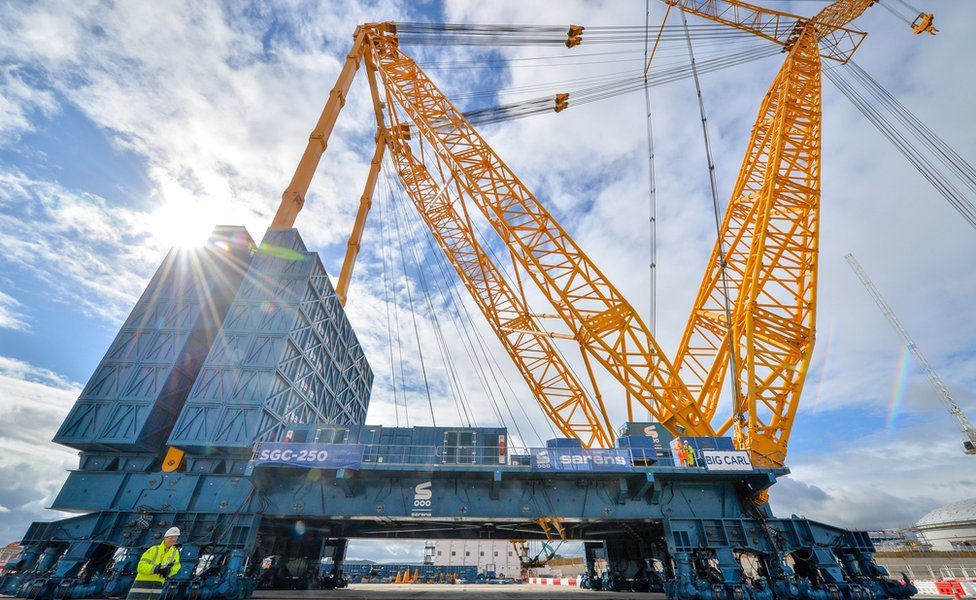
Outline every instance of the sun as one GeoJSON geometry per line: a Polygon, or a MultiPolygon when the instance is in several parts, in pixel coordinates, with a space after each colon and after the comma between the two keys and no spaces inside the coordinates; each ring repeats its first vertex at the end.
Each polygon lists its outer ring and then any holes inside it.
{"type": "Polygon", "coordinates": [[[150,214],[150,225],[154,237],[162,245],[168,247],[191,248],[203,246],[206,242],[214,227],[221,219],[217,211],[206,203],[187,199],[169,200],[150,214]]]}

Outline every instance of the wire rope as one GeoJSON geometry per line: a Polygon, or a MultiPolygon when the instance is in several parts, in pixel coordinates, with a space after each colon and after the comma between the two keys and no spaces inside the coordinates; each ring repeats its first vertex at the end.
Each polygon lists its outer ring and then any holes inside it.
{"type": "Polygon", "coordinates": [[[395,375],[395,366],[393,352],[393,333],[390,306],[391,302],[387,268],[386,267],[386,254],[388,245],[386,238],[386,229],[384,226],[382,193],[377,204],[378,220],[380,224],[381,252],[381,262],[383,277],[384,302],[386,315],[389,346],[390,361],[392,377],[394,404],[395,422],[397,427],[399,427],[399,406],[395,375]]]}
{"type": "MultiPolygon", "coordinates": [[[[648,202],[649,282],[648,328],[652,335],[656,335],[656,315],[657,293],[656,280],[657,270],[656,258],[657,250],[656,223],[656,188],[653,134],[653,123],[648,74],[653,56],[650,52],[650,0],[645,0],[645,26],[643,83],[645,110],[646,133],[648,152],[648,202]]],[[[647,410],[647,421],[651,420],[650,410],[647,410]]],[[[666,24],[662,22],[661,32],[666,24]]],[[[655,52],[658,47],[655,42],[655,52]]],[[[660,32],[657,40],[660,41],[660,32]]]]}
{"type": "MultiPolygon", "coordinates": [[[[552,95],[505,104],[465,111],[464,116],[474,124],[490,124],[517,119],[553,111],[554,101],[552,95]]],[[[570,91],[568,107],[578,106],[638,91],[644,87],[642,76],[638,75],[620,79],[613,82],[570,91]]],[[[702,62],[698,67],[698,73],[709,73],[769,57],[780,53],[778,46],[747,51],[702,62]]],[[[668,68],[650,78],[650,87],[671,83],[692,76],[691,64],[668,68]]]]}
{"type": "MultiPolygon", "coordinates": [[[[452,304],[457,320],[462,326],[460,330],[464,332],[466,340],[471,347],[479,349],[486,362],[491,361],[496,368],[492,369],[490,363],[488,371],[495,385],[507,406],[507,399],[499,381],[499,375],[505,383],[513,398],[517,396],[511,383],[504,373],[494,356],[488,349],[486,341],[480,331],[472,326],[474,319],[455,288],[451,286],[452,298],[452,304]],[[471,341],[469,326],[473,330],[475,339],[479,342],[477,348],[471,341]],[[460,311],[464,311],[464,318],[461,317],[460,311]]],[[[516,402],[530,428],[541,442],[542,439],[525,410],[523,403],[516,402]]],[[[441,270],[442,277],[446,281],[454,280],[443,261],[435,261],[441,270]]],[[[549,419],[544,419],[555,436],[556,434],[549,419]]],[[[433,247],[433,241],[426,235],[429,246],[433,247]]],[[[518,435],[522,437],[520,430],[518,435]]]]}
{"type": "Polygon", "coordinates": [[[953,172],[969,189],[976,189],[976,170],[916,117],[860,68],[843,69],[833,66],[826,69],[827,76],[855,106],[895,147],[949,203],[969,225],[976,229],[976,206],[947,176],[946,170],[953,172]],[[901,128],[879,109],[879,105],[887,108],[901,124],[901,128]],[[919,148],[924,148],[942,164],[942,168],[929,156],[919,148]],[[870,94],[882,102],[873,101],[865,93],[870,94]],[[915,138],[917,144],[912,142],[908,135],[915,138]]]}
{"type": "MultiPolygon", "coordinates": [[[[422,266],[421,258],[418,254],[416,245],[410,244],[411,253],[417,266],[417,277],[434,327],[435,337],[444,363],[459,419],[470,427],[471,421],[466,402],[466,395],[458,377],[456,368],[450,354],[447,350],[447,345],[437,312],[434,307],[429,285],[422,266]]],[[[405,205],[406,201],[395,203],[395,209],[399,207],[402,220],[405,224],[407,220],[405,205]]],[[[386,182],[392,193],[393,187],[391,182],[394,177],[385,169],[386,182]]],[[[399,186],[395,189],[399,190],[399,186]]]]}
{"type": "MultiPolygon", "coordinates": [[[[687,34],[686,39],[687,45],[700,114],[709,178],[711,196],[716,232],[716,240],[721,278],[726,331],[729,347],[730,366],[733,374],[737,374],[735,341],[732,334],[732,311],[729,290],[728,264],[726,258],[726,251],[722,234],[722,210],[718,194],[714,160],[709,137],[707,118],[700,81],[698,76],[691,35],[687,34]]],[[[743,409],[739,396],[739,392],[736,377],[728,377],[733,401],[733,413],[736,419],[741,423],[743,416],[743,409]]],[[[682,10],[681,14],[683,24],[687,25],[686,15],[682,10]]]]}
{"type": "MultiPolygon", "coordinates": [[[[410,426],[409,418],[408,399],[406,377],[406,369],[404,361],[403,344],[403,337],[400,326],[400,307],[395,288],[393,288],[393,298],[394,322],[396,331],[397,353],[400,376],[400,394],[404,409],[406,427],[410,426]]],[[[390,221],[392,217],[392,196],[387,196],[387,224],[390,225],[392,230],[396,232],[396,227],[395,223],[390,221]]],[[[396,273],[392,239],[389,240],[389,268],[391,273],[396,273]]]]}
{"type": "Polygon", "coordinates": [[[912,19],[899,12],[887,2],[883,2],[879,0],[878,4],[889,12],[894,16],[899,19],[910,25],[912,23],[912,19]]]}
{"type": "MultiPolygon", "coordinates": [[[[475,356],[468,352],[468,354],[474,368],[480,372],[483,387],[486,391],[489,400],[489,404],[492,408],[499,423],[507,427],[506,421],[502,414],[494,397],[487,383],[488,380],[481,369],[479,362],[475,356]]],[[[409,201],[401,197],[404,205],[409,201]]],[[[468,343],[470,348],[474,348],[473,344],[468,343]]],[[[398,185],[396,189],[402,191],[398,185]]],[[[428,238],[428,236],[418,236],[421,237],[428,238]]],[[[427,243],[430,243],[429,238],[427,243]]],[[[466,351],[469,349],[466,346],[466,351]]],[[[440,253],[438,251],[435,255],[440,253]]],[[[474,412],[467,409],[472,413],[474,412]]]]}
{"type": "Polygon", "coordinates": [[[417,312],[414,305],[412,295],[410,288],[410,280],[405,259],[406,252],[404,250],[403,241],[401,233],[401,225],[394,207],[393,214],[393,219],[395,223],[395,229],[400,258],[401,265],[404,278],[404,286],[408,301],[408,305],[417,344],[418,356],[420,363],[425,392],[432,420],[432,424],[436,427],[436,421],[423,352],[417,321],[417,312]]]}

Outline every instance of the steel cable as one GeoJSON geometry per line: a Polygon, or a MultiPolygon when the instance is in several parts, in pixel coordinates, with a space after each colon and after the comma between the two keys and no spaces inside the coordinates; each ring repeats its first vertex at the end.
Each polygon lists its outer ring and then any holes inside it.
{"type": "Polygon", "coordinates": [[[976,184],[972,166],[964,160],[941,139],[924,126],[925,136],[919,133],[920,121],[899,103],[875,81],[869,79],[862,69],[843,70],[839,67],[828,67],[825,71],[828,77],[869,121],[889,140],[971,226],[976,230],[976,205],[961,192],[946,176],[946,169],[954,172],[970,189],[976,184]],[[880,110],[877,103],[871,101],[864,93],[869,92],[877,98],[882,96],[882,105],[895,112],[895,116],[902,124],[902,129],[880,110]],[[920,146],[936,156],[942,156],[943,169],[921,150],[920,146]],[[913,144],[906,132],[907,123],[907,130],[920,144],[913,144]]]}

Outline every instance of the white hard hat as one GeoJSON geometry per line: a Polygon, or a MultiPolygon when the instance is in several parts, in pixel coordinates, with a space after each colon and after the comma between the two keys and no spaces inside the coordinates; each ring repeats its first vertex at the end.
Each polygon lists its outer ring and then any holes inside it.
{"type": "Polygon", "coordinates": [[[181,533],[179,528],[175,527],[171,527],[171,528],[167,530],[164,536],[165,537],[176,537],[180,536],[181,533]]]}

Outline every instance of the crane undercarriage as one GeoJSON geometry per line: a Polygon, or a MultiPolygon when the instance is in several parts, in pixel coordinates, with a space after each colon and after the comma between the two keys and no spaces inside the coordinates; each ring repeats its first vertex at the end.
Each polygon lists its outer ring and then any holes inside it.
{"type": "MultiPolygon", "coordinates": [[[[915,592],[909,581],[893,581],[872,559],[873,548],[865,532],[850,531],[801,518],[775,518],[767,505],[759,506],[740,500],[771,485],[786,469],[710,473],[699,467],[635,466],[625,472],[544,472],[510,453],[505,465],[478,450],[466,464],[421,464],[446,458],[442,448],[412,445],[408,456],[390,447],[367,445],[359,468],[313,469],[277,464],[249,466],[247,461],[221,461],[224,473],[214,473],[215,459],[190,455],[184,472],[160,473],[103,470],[116,455],[85,454],[82,469],[72,472],[52,508],[89,513],[52,523],[34,523],[23,540],[25,550],[12,574],[3,577],[0,592],[30,598],[123,597],[131,584],[140,547],[155,542],[166,528],[176,524],[184,533],[182,573],[167,582],[162,598],[246,598],[257,588],[289,587],[328,588],[342,584],[341,575],[347,541],[352,538],[434,539],[546,539],[536,519],[558,515],[568,539],[584,541],[587,571],[580,584],[591,589],[665,591],[669,597],[687,599],[835,599],[906,598],[915,592]],[[293,566],[286,579],[261,568],[267,558],[293,566]],[[322,559],[332,563],[330,574],[322,575],[322,559]],[[596,572],[597,559],[605,561],[606,571],[596,572]]],[[[481,428],[464,431],[485,439],[506,430],[481,428]]],[[[295,456],[307,444],[273,444],[279,452],[293,447],[295,456]]],[[[419,428],[412,434],[444,435],[443,428],[419,428]]],[[[402,429],[392,434],[411,436],[411,430],[402,429]]],[[[138,466],[132,456],[126,468],[138,466]]]]}

